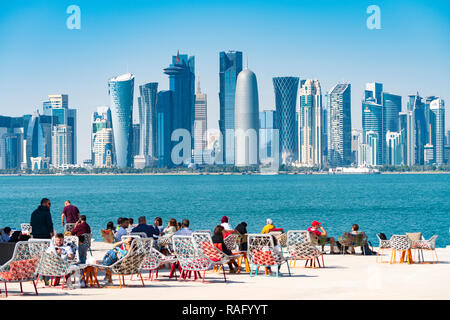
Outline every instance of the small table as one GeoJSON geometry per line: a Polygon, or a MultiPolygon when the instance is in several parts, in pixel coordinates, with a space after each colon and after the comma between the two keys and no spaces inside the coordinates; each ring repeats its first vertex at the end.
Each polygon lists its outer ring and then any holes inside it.
{"type": "Polygon", "coordinates": [[[89,280],[89,283],[91,287],[96,285],[99,289],[100,287],[100,285],[98,281],[97,276],[98,271],[96,267],[95,266],[87,265],[83,270],[83,274],[81,279],[84,280],[85,284],[87,285],[89,280]]]}
{"type": "Polygon", "coordinates": [[[246,272],[250,272],[250,268],[247,256],[247,252],[245,251],[238,251],[240,252],[235,252],[235,254],[241,254],[241,255],[238,259],[238,268],[237,273],[240,273],[242,261],[243,259],[245,263],[245,268],[246,272]]]}

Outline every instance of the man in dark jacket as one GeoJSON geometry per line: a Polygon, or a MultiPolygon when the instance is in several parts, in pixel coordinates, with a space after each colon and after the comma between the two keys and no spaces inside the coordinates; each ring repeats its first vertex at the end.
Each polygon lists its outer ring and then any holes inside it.
{"type": "Polygon", "coordinates": [[[146,233],[149,238],[151,237],[156,238],[159,234],[160,233],[158,228],[152,226],[147,224],[146,218],[145,216],[141,216],[138,220],[139,225],[132,229],[132,232],[142,232],[146,233]]]}
{"type": "Polygon", "coordinates": [[[32,228],[32,232],[33,238],[42,239],[51,239],[54,233],[53,224],[51,216],[50,209],[51,204],[49,199],[44,198],[41,200],[41,204],[32,214],[30,223],[32,228]]]}

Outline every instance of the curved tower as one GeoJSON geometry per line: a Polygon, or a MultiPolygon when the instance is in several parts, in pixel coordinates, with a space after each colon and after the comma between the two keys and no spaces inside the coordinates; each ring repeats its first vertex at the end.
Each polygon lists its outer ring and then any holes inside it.
{"type": "Polygon", "coordinates": [[[116,155],[116,163],[118,168],[131,167],[132,165],[132,115],[133,105],[134,83],[134,75],[128,73],[110,79],[108,82],[108,91],[111,101],[111,113],[114,136],[115,149],[116,155]]]}
{"type": "Polygon", "coordinates": [[[272,79],[274,87],[278,126],[277,126],[279,130],[281,163],[286,164],[294,162],[297,157],[297,146],[296,113],[296,103],[299,78],[295,77],[276,77],[272,79]]]}
{"type": "Polygon", "coordinates": [[[259,161],[258,157],[259,133],[259,107],[257,81],[255,74],[250,69],[245,69],[239,73],[237,78],[235,98],[235,166],[245,166],[258,165],[259,161]]]}

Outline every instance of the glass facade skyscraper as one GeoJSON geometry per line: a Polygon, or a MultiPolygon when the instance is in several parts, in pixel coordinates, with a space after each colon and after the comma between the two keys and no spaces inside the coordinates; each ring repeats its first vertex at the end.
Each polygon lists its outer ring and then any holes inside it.
{"type": "Polygon", "coordinates": [[[233,133],[232,137],[234,137],[235,121],[235,96],[237,77],[242,70],[243,66],[242,59],[242,52],[238,51],[230,51],[226,52],[220,52],[219,57],[219,78],[220,86],[219,97],[220,109],[219,128],[222,135],[222,148],[225,164],[234,164],[234,153],[235,149],[234,142],[234,138],[227,137],[226,130],[231,130],[233,133]]]}
{"type": "Polygon", "coordinates": [[[115,160],[114,151],[112,122],[111,117],[111,112],[109,107],[98,107],[96,112],[93,113],[92,122],[92,136],[91,145],[92,159],[92,163],[94,167],[104,168],[113,167],[115,160]]]}
{"type": "Polygon", "coordinates": [[[116,156],[116,163],[118,168],[131,167],[133,162],[132,151],[133,143],[132,120],[134,85],[134,75],[128,73],[117,77],[111,78],[108,82],[108,91],[110,98],[110,104],[114,136],[114,140],[116,156]]]}
{"type": "Polygon", "coordinates": [[[207,147],[207,139],[206,135],[207,129],[207,95],[201,92],[199,79],[197,83],[197,88],[195,98],[195,112],[194,135],[194,162],[198,164],[202,164],[204,151],[207,147]]]}
{"type": "Polygon", "coordinates": [[[413,135],[414,143],[413,149],[414,155],[414,162],[410,165],[424,165],[424,147],[428,141],[428,128],[426,118],[425,106],[423,102],[423,98],[417,94],[408,96],[408,105],[407,109],[413,112],[414,116],[414,126],[411,133],[413,135]]]}
{"type": "Polygon", "coordinates": [[[174,105],[173,102],[173,92],[169,90],[158,92],[157,105],[157,147],[158,167],[172,167],[171,155],[172,145],[171,139],[172,129],[172,117],[174,105]]]}
{"type": "Polygon", "coordinates": [[[299,77],[275,77],[272,79],[275,93],[275,104],[277,113],[277,117],[280,141],[280,150],[281,164],[292,164],[297,158],[297,129],[295,125],[296,121],[295,119],[296,115],[296,103],[299,81],[299,77]]]}
{"type": "Polygon", "coordinates": [[[328,164],[331,166],[343,166],[350,165],[352,159],[351,154],[351,84],[337,84],[328,92],[328,123],[329,129],[327,137],[328,143],[328,164]]]}
{"type": "Polygon", "coordinates": [[[430,122],[431,126],[431,134],[432,144],[434,148],[434,159],[436,164],[440,165],[444,164],[445,160],[445,148],[444,150],[445,142],[445,111],[444,100],[440,99],[436,99],[431,102],[430,106],[431,116],[430,122]]]}
{"type": "Polygon", "coordinates": [[[323,163],[323,120],[322,95],[320,84],[318,80],[307,80],[302,83],[300,90],[299,118],[298,139],[298,156],[299,164],[303,166],[314,167],[322,167],[323,163]]]}
{"type": "Polygon", "coordinates": [[[275,110],[266,110],[259,113],[259,122],[260,126],[259,133],[259,154],[261,163],[263,164],[270,158],[276,157],[277,155],[273,154],[274,133],[274,129],[277,129],[277,121],[276,116],[277,114],[275,110]]]}
{"type": "Polygon", "coordinates": [[[172,63],[169,67],[164,69],[165,74],[169,75],[169,85],[170,89],[173,93],[172,99],[173,103],[172,124],[172,130],[181,129],[187,129],[191,135],[191,149],[193,145],[193,133],[195,114],[195,57],[177,53],[177,55],[172,57],[172,63]]]}
{"type": "Polygon", "coordinates": [[[363,144],[369,143],[365,139],[367,135],[365,134],[370,131],[377,136],[377,146],[375,161],[372,165],[382,165],[382,140],[383,136],[382,131],[382,105],[376,103],[375,98],[368,98],[362,102],[362,117],[363,139],[363,144]]]}
{"type": "Polygon", "coordinates": [[[382,113],[382,123],[383,155],[383,163],[388,163],[387,152],[387,139],[386,135],[388,131],[395,132],[399,132],[399,114],[402,109],[402,100],[401,96],[383,92],[382,95],[382,104],[383,108],[382,113]]]}
{"type": "Polygon", "coordinates": [[[149,83],[139,86],[140,96],[138,98],[140,133],[140,147],[139,154],[145,157],[146,164],[149,161],[153,162],[156,158],[156,150],[157,116],[156,110],[158,83],[149,83]]]}

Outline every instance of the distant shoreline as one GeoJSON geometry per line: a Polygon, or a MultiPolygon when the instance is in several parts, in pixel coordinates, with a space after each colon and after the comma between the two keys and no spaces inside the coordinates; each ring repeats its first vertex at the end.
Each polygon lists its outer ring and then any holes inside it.
{"type": "MultiPolygon", "coordinates": [[[[244,175],[334,175],[371,175],[373,174],[357,173],[348,173],[330,174],[327,172],[297,173],[290,172],[288,173],[284,172],[276,173],[248,173],[226,172],[209,172],[205,173],[193,172],[169,172],[165,173],[98,173],[86,173],[82,174],[78,173],[62,174],[0,174],[0,177],[11,176],[57,176],[188,176],[211,175],[228,175],[226,176],[235,175],[239,176],[244,175]]],[[[410,174],[416,174],[420,175],[427,174],[450,174],[450,171],[421,171],[391,172],[388,171],[384,172],[380,172],[379,174],[397,175],[410,174]]]]}

